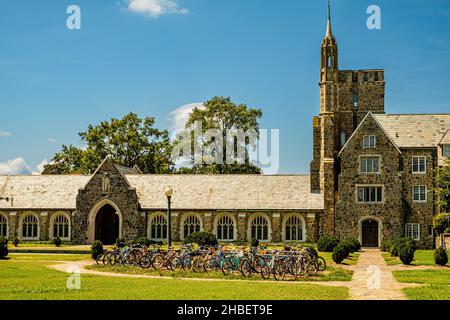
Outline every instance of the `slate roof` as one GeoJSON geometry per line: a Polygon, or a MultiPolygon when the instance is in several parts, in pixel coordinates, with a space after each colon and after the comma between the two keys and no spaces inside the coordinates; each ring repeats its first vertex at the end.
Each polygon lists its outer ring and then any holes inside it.
{"type": "MultiPolygon", "coordinates": [[[[392,114],[372,114],[378,121],[390,137],[399,148],[407,148],[434,147],[438,146],[450,128],[450,114],[404,114],[400,115],[392,114]]],[[[450,136],[446,139],[450,140],[450,136]]]]}
{"type": "MultiPolygon", "coordinates": [[[[323,198],[321,194],[310,194],[310,177],[306,175],[282,175],[278,176],[254,175],[125,175],[126,179],[137,192],[143,209],[165,209],[168,204],[163,192],[165,186],[171,186],[174,190],[172,209],[201,210],[291,210],[323,210],[323,198]]],[[[76,206],[76,198],[79,189],[84,187],[92,176],[82,176],[67,175],[63,176],[0,176],[0,198],[8,197],[10,201],[0,200],[0,210],[30,209],[57,209],[74,210],[76,206]]]]}

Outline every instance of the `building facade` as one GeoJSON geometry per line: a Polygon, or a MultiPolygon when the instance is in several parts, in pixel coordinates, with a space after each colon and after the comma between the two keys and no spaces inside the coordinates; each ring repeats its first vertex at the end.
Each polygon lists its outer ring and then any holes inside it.
{"type": "Polygon", "coordinates": [[[146,175],[137,170],[118,166],[109,158],[105,159],[92,176],[0,176],[0,234],[11,239],[17,237],[25,241],[44,241],[56,237],[75,243],[90,243],[98,239],[107,244],[114,243],[117,238],[131,240],[145,236],[153,240],[167,240],[167,200],[163,191],[168,185],[174,189],[172,208],[172,240],[182,240],[195,231],[208,231],[214,233],[220,241],[248,241],[255,238],[266,242],[315,242],[320,236],[357,237],[365,247],[378,247],[383,239],[409,237],[417,240],[421,247],[432,248],[434,243],[432,220],[439,210],[433,189],[434,169],[444,165],[450,154],[450,115],[386,115],[384,106],[385,82],[383,70],[339,70],[338,44],[333,34],[329,14],[326,34],[321,45],[320,92],[320,115],[313,118],[313,134],[314,144],[310,175],[146,175]]]}

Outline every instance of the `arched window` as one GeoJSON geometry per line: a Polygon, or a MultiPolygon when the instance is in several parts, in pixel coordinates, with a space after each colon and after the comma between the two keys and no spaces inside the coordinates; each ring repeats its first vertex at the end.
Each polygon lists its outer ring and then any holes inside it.
{"type": "Polygon", "coordinates": [[[286,221],[284,227],[284,235],[285,241],[303,241],[305,240],[303,235],[304,233],[304,220],[298,215],[291,215],[286,221]]]}
{"type": "Polygon", "coordinates": [[[37,217],[33,214],[29,213],[24,216],[22,222],[22,237],[23,239],[27,239],[34,240],[39,238],[39,222],[37,217]]]}
{"type": "Polygon", "coordinates": [[[157,215],[151,216],[150,219],[148,233],[148,237],[152,240],[163,240],[167,239],[167,220],[164,214],[158,214],[157,215]]]}
{"type": "Polygon", "coordinates": [[[5,215],[1,214],[0,215],[0,236],[5,236],[3,237],[8,238],[8,221],[5,215]]]}
{"type": "Polygon", "coordinates": [[[217,222],[216,229],[217,239],[220,241],[227,241],[234,240],[234,232],[235,228],[233,219],[229,216],[221,216],[217,222]]]}
{"type": "Polygon", "coordinates": [[[269,222],[267,218],[263,216],[257,216],[252,220],[251,225],[251,239],[248,240],[256,239],[262,241],[269,241],[269,222]]]}
{"type": "Polygon", "coordinates": [[[53,238],[58,237],[62,239],[70,239],[70,222],[68,218],[65,214],[61,213],[55,215],[55,217],[51,217],[53,218],[52,231],[53,231],[52,236],[55,237],[53,238]]]}
{"type": "Polygon", "coordinates": [[[190,234],[201,231],[201,225],[200,221],[198,217],[194,215],[189,215],[184,221],[183,228],[184,234],[183,232],[184,238],[185,238],[189,236],[190,234]]]}

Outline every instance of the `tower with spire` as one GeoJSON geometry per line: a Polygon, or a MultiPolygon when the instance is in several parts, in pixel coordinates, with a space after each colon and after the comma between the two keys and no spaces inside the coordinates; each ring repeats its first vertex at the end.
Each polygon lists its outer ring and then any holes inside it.
{"type": "MultiPolygon", "coordinates": [[[[341,149],[368,112],[377,113],[384,113],[384,94],[385,90],[384,71],[379,69],[349,70],[340,70],[338,44],[333,32],[330,0],[328,0],[327,20],[326,31],[321,46],[320,71],[320,115],[313,118],[313,160],[311,164],[311,192],[323,193],[324,203],[324,213],[321,219],[319,234],[324,235],[335,235],[335,205],[339,196],[338,187],[338,180],[340,169],[338,154],[341,149]]],[[[360,53],[364,53],[365,48],[360,53]]]]}

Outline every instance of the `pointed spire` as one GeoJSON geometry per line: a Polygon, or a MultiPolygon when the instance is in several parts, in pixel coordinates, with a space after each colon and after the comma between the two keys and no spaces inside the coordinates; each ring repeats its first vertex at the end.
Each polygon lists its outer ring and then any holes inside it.
{"type": "Polygon", "coordinates": [[[327,29],[326,36],[327,38],[331,38],[333,37],[331,23],[331,5],[330,0],[328,0],[328,14],[327,29]]]}

